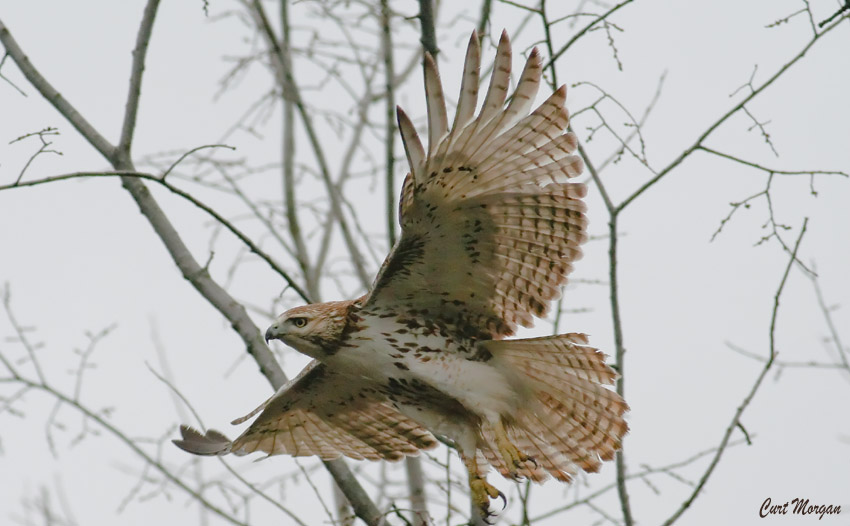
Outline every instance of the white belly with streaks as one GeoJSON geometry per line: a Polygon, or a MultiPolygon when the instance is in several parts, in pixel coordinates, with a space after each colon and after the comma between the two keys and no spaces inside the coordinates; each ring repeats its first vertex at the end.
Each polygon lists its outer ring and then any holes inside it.
{"type": "Polygon", "coordinates": [[[497,364],[497,360],[473,361],[466,358],[462,353],[464,349],[451,339],[439,334],[416,334],[412,331],[400,334],[397,330],[405,328],[396,323],[394,318],[373,318],[369,321],[369,329],[355,334],[351,341],[358,346],[342,348],[328,360],[339,370],[384,384],[391,378],[420,381],[459,401],[465,408],[488,420],[502,414],[510,414],[515,411],[519,400],[507,376],[497,364]],[[416,342],[416,347],[404,346],[409,342],[416,342]]]}

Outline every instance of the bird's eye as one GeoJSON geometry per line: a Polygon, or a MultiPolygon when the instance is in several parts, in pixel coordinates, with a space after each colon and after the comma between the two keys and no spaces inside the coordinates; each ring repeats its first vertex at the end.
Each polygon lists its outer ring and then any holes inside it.
{"type": "Polygon", "coordinates": [[[293,318],[290,320],[293,325],[297,328],[302,328],[306,326],[307,324],[307,320],[308,319],[299,317],[300,318],[293,318]]]}

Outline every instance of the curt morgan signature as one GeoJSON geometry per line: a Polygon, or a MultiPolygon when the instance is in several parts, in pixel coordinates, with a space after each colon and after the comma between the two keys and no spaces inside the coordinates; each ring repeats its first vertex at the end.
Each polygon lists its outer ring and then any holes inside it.
{"type": "Polygon", "coordinates": [[[767,497],[761,505],[759,512],[760,518],[765,518],[771,515],[787,515],[789,512],[789,503],[791,515],[807,515],[818,516],[818,520],[823,519],[824,515],[837,515],[841,513],[841,505],[810,504],[809,499],[797,498],[782,504],[773,504],[771,498],[767,497]]]}

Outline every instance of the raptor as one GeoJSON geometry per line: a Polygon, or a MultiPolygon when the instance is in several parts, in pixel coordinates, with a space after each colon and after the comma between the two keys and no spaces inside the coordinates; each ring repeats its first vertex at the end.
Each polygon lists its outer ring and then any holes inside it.
{"type": "Polygon", "coordinates": [[[266,340],[279,340],[314,359],[301,373],[238,424],[260,412],[260,416],[233,442],[217,431],[200,432],[185,426],[177,446],[199,455],[263,453],[394,461],[437,445],[436,434],[453,440],[467,469],[472,497],[484,516],[488,516],[490,499],[502,494],[486,480],[488,464],[510,479],[571,481],[579,470],[594,472],[619,449],[626,430],[627,403],[610,387],[618,376],[584,334],[574,333],[527,339],[509,339],[519,326],[532,326],[535,317],[545,316],[553,299],[557,299],[586,238],[585,185],[569,181],[583,171],[575,134],[567,130],[566,89],[563,85],[529,113],[541,81],[542,61],[537,49],[532,50],[508,103],[512,56],[508,36],[503,31],[483,104],[479,107],[480,41],[474,32],[469,41],[455,117],[450,126],[436,62],[426,53],[424,72],[428,114],[428,149],[424,148],[410,119],[399,108],[398,121],[410,169],[403,185],[399,209],[402,233],[377,275],[370,291],[358,299],[299,306],[281,314],[266,332],[266,340]]]}

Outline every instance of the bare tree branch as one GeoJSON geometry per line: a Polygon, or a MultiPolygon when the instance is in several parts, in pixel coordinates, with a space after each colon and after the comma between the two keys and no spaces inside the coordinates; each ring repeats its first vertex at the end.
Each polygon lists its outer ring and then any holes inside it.
{"type": "Polygon", "coordinates": [[[159,0],[148,0],[145,8],[137,37],[136,46],[132,53],[133,57],[133,65],[125,108],[125,114],[122,126],[121,136],[115,153],[120,158],[130,160],[130,150],[135,129],[141,91],[141,84],[147,50],[150,41],[153,25],[159,4],[159,0]]]}
{"type": "Polygon", "coordinates": [[[424,51],[428,52],[436,60],[439,50],[437,43],[435,27],[435,19],[434,0],[418,0],[419,8],[419,16],[421,31],[421,41],[424,51]]]}
{"type": "MultiPolygon", "coordinates": [[[[306,288],[312,297],[317,297],[318,283],[314,274],[311,270],[309,253],[303,237],[297,212],[297,206],[295,192],[295,127],[293,93],[293,86],[284,80],[281,86],[283,102],[283,181],[284,203],[288,229],[294,245],[296,259],[300,268],[306,284],[306,288]]],[[[287,69],[291,68],[291,45],[290,41],[289,6],[289,0],[280,0],[280,14],[282,31],[281,46],[281,58],[286,64],[287,69]]]]}
{"type": "MultiPolygon", "coordinates": [[[[609,282],[610,300],[615,347],[615,366],[619,374],[616,383],[616,391],[620,396],[625,397],[624,385],[625,355],[620,308],[619,302],[617,245],[619,233],[617,228],[618,214],[593,162],[579,141],[578,150],[600,193],[609,215],[609,248],[608,252],[609,266],[609,282]]],[[[627,475],[624,451],[625,447],[621,446],[615,457],[618,496],[625,526],[631,526],[635,523],[632,514],[628,489],[626,485],[627,475]]],[[[550,60],[546,68],[550,71],[551,78],[550,82],[553,89],[557,86],[557,78],[554,60],[550,60]]],[[[543,20],[544,25],[548,25],[545,13],[545,1],[541,0],[540,16],[543,20]]],[[[545,33],[547,46],[551,51],[551,34],[547,29],[545,33]]]]}
{"type": "Polygon", "coordinates": [[[381,48],[384,61],[386,100],[385,110],[386,128],[386,147],[385,151],[386,173],[385,180],[387,229],[389,245],[394,246],[396,239],[396,222],[395,203],[397,198],[394,181],[395,163],[395,136],[396,130],[394,85],[393,80],[395,75],[393,54],[391,16],[388,0],[381,0],[381,48]]]}
{"type": "Polygon", "coordinates": [[[681,154],[617,206],[617,212],[622,210],[648,189],[669,173],[690,156],[693,152],[702,147],[702,143],[719,127],[732,116],[743,109],[745,105],[763,92],[795,64],[804,57],[814,44],[840,24],[840,21],[830,26],[815,36],[790,60],[782,66],[767,80],[724,114],[704,131],[691,146],[684,150],[681,154]]]}
{"type": "Polygon", "coordinates": [[[705,146],[701,145],[697,148],[699,149],[722,158],[724,158],[771,174],[786,175],[838,175],[846,178],[850,178],[850,173],[836,170],[783,170],[764,166],[760,164],[745,160],[726,153],[721,152],[705,146]]]}
{"type": "Polygon", "coordinates": [[[832,21],[838,16],[842,16],[845,12],[850,11],[850,0],[845,0],[845,3],[834,13],[829,17],[817,24],[819,27],[823,27],[832,21]]]}
{"type": "Polygon", "coordinates": [[[425,477],[421,462],[421,457],[407,457],[405,460],[405,465],[408,483],[408,490],[410,494],[411,508],[414,515],[413,526],[427,526],[431,524],[427,503],[427,495],[425,487],[425,477]]]}
{"type": "Polygon", "coordinates": [[[259,28],[264,37],[275,60],[272,61],[280,84],[287,83],[291,88],[292,100],[298,110],[317,162],[320,174],[325,185],[332,211],[338,222],[351,257],[352,263],[362,282],[369,283],[371,280],[362,257],[351,233],[342,210],[339,193],[332,180],[325,156],[311,117],[301,97],[300,92],[291,72],[283,58],[283,53],[265,12],[259,0],[251,0],[251,11],[256,17],[259,28]]]}

